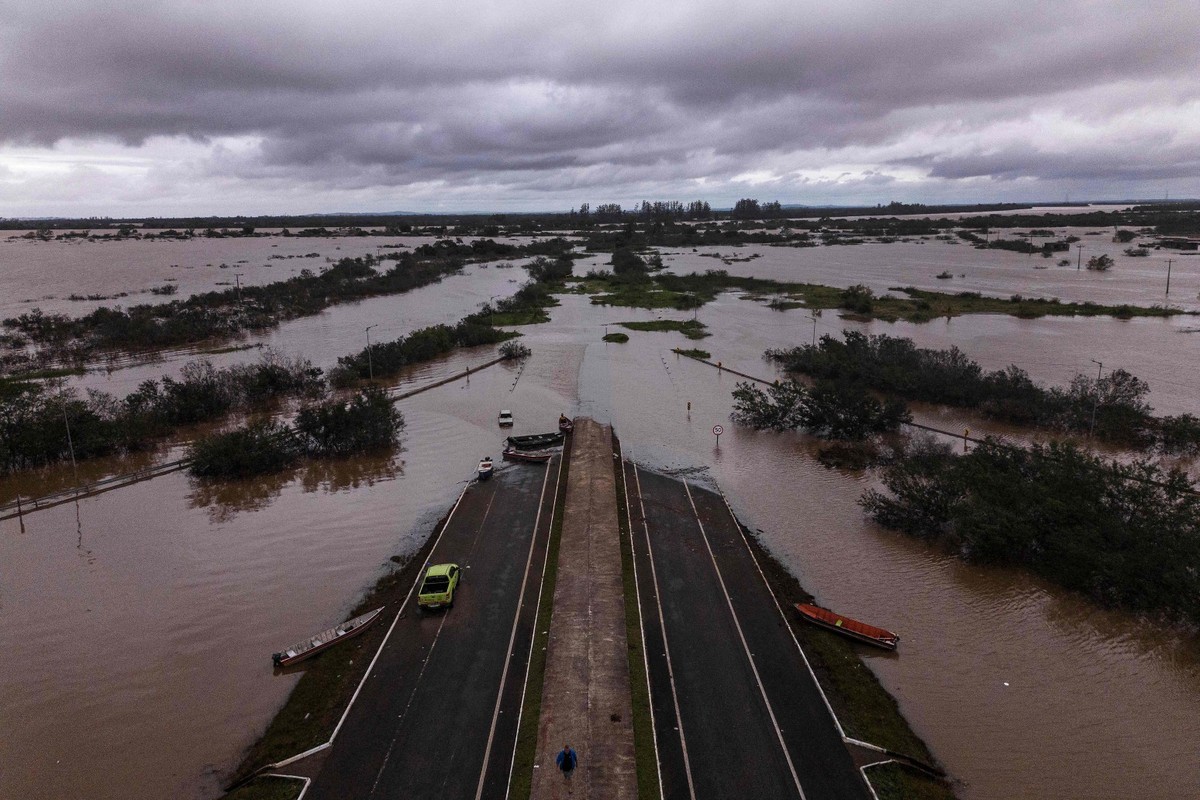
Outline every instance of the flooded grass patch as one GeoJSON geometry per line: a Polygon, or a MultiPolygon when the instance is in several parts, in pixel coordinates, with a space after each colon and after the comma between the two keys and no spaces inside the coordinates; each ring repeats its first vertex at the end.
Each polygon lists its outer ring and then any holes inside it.
{"type": "Polygon", "coordinates": [[[623,322],[618,324],[630,330],[641,331],[666,332],[674,331],[681,333],[689,339],[698,340],[711,335],[707,331],[704,323],[694,320],[661,320],[638,322],[623,322]]]}
{"type": "Polygon", "coordinates": [[[603,341],[611,343],[627,343],[630,338],[627,334],[619,332],[605,334],[602,338],[603,341]]]}

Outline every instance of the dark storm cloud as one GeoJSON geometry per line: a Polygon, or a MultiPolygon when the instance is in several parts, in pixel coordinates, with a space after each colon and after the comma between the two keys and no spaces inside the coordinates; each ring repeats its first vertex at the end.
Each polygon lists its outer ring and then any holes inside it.
{"type": "Polygon", "coordinates": [[[358,2],[340,4],[148,2],[115,6],[54,1],[4,10],[0,27],[0,149],[110,140],[136,147],[156,137],[182,137],[204,143],[230,138],[257,143],[233,157],[216,147],[202,164],[209,174],[229,179],[311,182],[334,188],[465,182],[534,193],[580,186],[645,188],[727,183],[743,173],[770,173],[776,187],[804,186],[823,162],[860,165],[847,179],[869,186],[890,175],[871,171],[887,165],[920,171],[936,181],[976,177],[1123,180],[1194,174],[1200,124],[1179,111],[1200,104],[1200,10],[1181,2],[1124,5],[1090,2],[928,3],[611,3],[585,8],[559,3],[428,5],[358,2]],[[1078,156],[1063,152],[1056,128],[1034,118],[1047,111],[1086,126],[1093,137],[1119,139],[1130,124],[1148,134],[1136,150],[1087,145],[1078,156]]]}

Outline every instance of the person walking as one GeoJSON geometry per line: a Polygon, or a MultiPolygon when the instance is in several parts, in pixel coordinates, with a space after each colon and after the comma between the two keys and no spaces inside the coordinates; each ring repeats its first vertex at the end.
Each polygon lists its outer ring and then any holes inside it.
{"type": "Polygon", "coordinates": [[[569,779],[578,762],[577,755],[568,743],[559,753],[556,758],[556,762],[564,777],[569,779]]]}

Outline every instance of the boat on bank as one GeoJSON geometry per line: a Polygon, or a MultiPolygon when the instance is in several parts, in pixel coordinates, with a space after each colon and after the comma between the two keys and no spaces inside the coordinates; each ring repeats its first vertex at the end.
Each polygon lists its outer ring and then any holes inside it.
{"type": "Polygon", "coordinates": [[[491,458],[488,456],[480,460],[477,470],[478,477],[480,481],[485,481],[491,478],[494,471],[494,463],[491,458]]]}
{"type": "Polygon", "coordinates": [[[272,654],[274,665],[278,667],[286,667],[313,656],[341,642],[359,635],[379,619],[385,607],[380,607],[314,635],[283,650],[272,654]]]}
{"type": "Polygon", "coordinates": [[[553,456],[554,452],[538,451],[525,451],[509,448],[503,451],[502,456],[505,460],[512,461],[530,463],[547,463],[553,456]]]}
{"type": "Polygon", "coordinates": [[[558,425],[559,431],[564,434],[570,434],[573,430],[573,420],[565,415],[560,415],[558,425]]]}
{"type": "Polygon", "coordinates": [[[507,440],[511,447],[520,450],[536,450],[560,444],[564,441],[564,434],[560,431],[521,436],[508,436],[507,440]]]}
{"type": "Polygon", "coordinates": [[[889,630],[867,624],[816,605],[801,603],[796,603],[795,608],[800,616],[811,623],[839,633],[853,639],[890,650],[895,650],[898,644],[899,636],[889,630]]]}

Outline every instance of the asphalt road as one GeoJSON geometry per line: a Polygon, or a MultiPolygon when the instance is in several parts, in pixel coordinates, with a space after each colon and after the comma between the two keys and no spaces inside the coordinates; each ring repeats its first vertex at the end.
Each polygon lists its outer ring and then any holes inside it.
{"type": "Polygon", "coordinates": [[[625,470],[660,764],[665,797],[710,800],[740,797],[870,800],[869,793],[732,516],[719,495],[626,465],[625,470]]]}
{"type": "Polygon", "coordinates": [[[508,464],[489,481],[471,486],[462,498],[430,556],[430,563],[457,562],[465,569],[452,609],[428,612],[417,609],[415,593],[393,629],[306,798],[310,800],[346,800],[407,797],[446,800],[505,797],[551,518],[560,458],[547,465],[508,464]]]}

